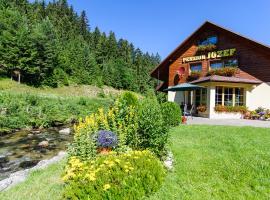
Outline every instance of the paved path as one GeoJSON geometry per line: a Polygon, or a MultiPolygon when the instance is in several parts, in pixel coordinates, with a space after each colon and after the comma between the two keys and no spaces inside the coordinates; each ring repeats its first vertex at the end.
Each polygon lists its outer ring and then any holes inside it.
{"type": "Polygon", "coordinates": [[[214,125],[221,125],[238,126],[246,126],[259,127],[263,127],[270,128],[270,121],[251,120],[241,119],[213,119],[197,117],[193,117],[193,121],[190,117],[188,117],[187,124],[197,124],[214,125]]]}

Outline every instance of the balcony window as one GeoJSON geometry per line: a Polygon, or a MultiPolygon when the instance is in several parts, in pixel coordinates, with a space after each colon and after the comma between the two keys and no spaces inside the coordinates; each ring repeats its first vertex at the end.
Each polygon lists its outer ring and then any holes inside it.
{"type": "Polygon", "coordinates": [[[210,36],[205,39],[199,41],[198,44],[199,45],[216,45],[218,40],[217,36],[210,36]]]}
{"type": "Polygon", "coordinates": [[[225,60],[224,63],[224,67],[237,67],[238,66],[238,62],[237,59],[232,59],[228,60],[225,60]]]}
{"type": "Polygon", "coordinates": [[[196,72],[194,71],[198,72],[201,72],[202,70],[202,63],[197,63],[193,64],[190,64],[190,71],[192,72],[196,72]]]}
{"type": "Polygon", "coordinates": [[[223,62],[211,62],[210,64],[210,68],[213,69],[219,69],[223,67],[223,62]]]}
{"type": "Polygon", "coordinates": [[[210,68],[213,69],[219,69],[223,67],[238,67],[238,60],[236,59],[228,59],[230,60],[215,61],[210,62],[210,68]]]}

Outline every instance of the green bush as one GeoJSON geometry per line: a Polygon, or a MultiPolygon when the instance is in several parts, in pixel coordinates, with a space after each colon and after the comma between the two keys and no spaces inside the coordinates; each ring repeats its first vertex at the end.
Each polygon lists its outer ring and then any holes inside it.
{"type": "Polygon", "coordinates": [[[140,107],[138,111],[138,137],[139,141],[138,146],[139,149],[148,149],[155,153],[156,155],[160,156],[164,153],[166,142],[167,144],[168,136],[168,128],[164,122],[162,114],[160,105],[157,101],[156,99],[148,98],[141,100],[141,103],[140,107]]]}
{"type": "Polygon", "coordinates": [[[78,199],[101,200],[107,199],[118,200],[126,199],[127,200],[134,200],[141,199],[145,196],[148,196],[159,189],[165,176],[165,171],[160,161],[149,151],[130,151],[130,152],[118,154],[114,153],[107,155],[98,156],[94,161],[82,162],[75,157],[70,158],[66,173],[63,178],[66,183],[64,195],[64,199],[78,199]]]}
{"type": "Polygon", "coordinates": [[[173,127],[179,125],[181,121],[181,114],[182,116],[181,110],[179,105],[173,102],[166,102],[161,104],[162,116],[163,114],[164,121],[167,126],[169,126],[173,127]]]}
{"type": "Polygon", "coordinates": [[[121,106],[121,108],[132,106],[136,108],[138,107],[139,103],[138,97],[137,94],[136,94],[132,92],[125,92],[121,94],[116,103],[119,105],[117,106],[121,106]]]}

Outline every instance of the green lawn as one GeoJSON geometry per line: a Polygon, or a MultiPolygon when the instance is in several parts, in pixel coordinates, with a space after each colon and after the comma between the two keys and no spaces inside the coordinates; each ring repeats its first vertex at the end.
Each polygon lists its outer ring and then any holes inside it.
{"type": "MultiPolygon", "coordinates": [[[[200,126],[183,126],[175,128],[171,132],[171,148],[175,157],[175,168],[173,172],[169,173],[162,188],[155,194],[146,200],[197,199],[256,199],[261,200],[266,199],[270,199],[270,129],[243,127],[207,126],[200,126]]],[[[40,171],[33,173],[27,181],[1,194],[0,199],[20,200],[33,199],[60,199],[63,186],[60,178],[63,168],[63,162],[57,165],[53,165],[46,170],[40,171]]]]}
{"type": "Polygon", "coordinates": [[[63,183],[61,177],[64,169],[65,161],[58,162],[60,163],[50,165],[49,167],[44,170],[38,170],[30,174],[26,181],[13,187],[7,191],[0,193],[0,199],[3,200],[57,200],[62,199],[63,183]]]}
{"type": "Polygon", "coordinates": [[[261,200],[266,199],[270,199],[270,129],[243,127],[209,126],[184,126],[172,130],[172,149],[175,157],[176,163],[174,172],[168,175],[164,185],[159,192],[152,197],[151,200],[188,199],[196,199],[200,200],[211,199],[244,199],[256,199],[261,200]]]}

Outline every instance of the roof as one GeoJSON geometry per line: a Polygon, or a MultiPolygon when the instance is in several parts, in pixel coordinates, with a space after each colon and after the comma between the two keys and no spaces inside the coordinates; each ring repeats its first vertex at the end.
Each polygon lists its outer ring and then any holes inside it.
{"type": "Polygon", "coordinates": [[[204,88],[204,87],[196,85],[189,83],[182,83],[184,84],[179,84],[175,86],[170,87],[164,90],[165,91],[189,91],[199,89],[204,88]]]}
{"type": "Polygon", "coordinates": [[[205,82],[223,82],[240,83],[254,84],[258,84],[262,83],[262,81],[256,80],[248,79],[233,77],[229,77],[214,75],[210,76],[204,77],[201,78],[190,82],[192,84],[200,83],[205,82]]]}
{"type": "Polygon", "coordinates": [[[174,59],[176,59],[179,54],[180,51],[184,49],[188,43],[198,35],[203,29],[212,28],[218,29],[229,33],[245,40],[246,40],[254,45],[264,49],[270,52],[270,47],[251,39],[234,32],[223,27],[217,25],[211,22],[207,21],[203,24],[185,40],[170,54],[151,72],[151,76],[161,80],[167,81],[166,80],[168,77],[168,72],[169,70],[167,68],[174,59]],[[161,77],[160,78],[160,74],[165,75],[161,77]]]}

